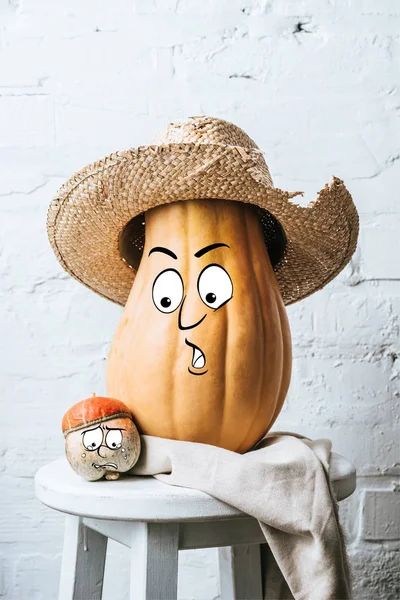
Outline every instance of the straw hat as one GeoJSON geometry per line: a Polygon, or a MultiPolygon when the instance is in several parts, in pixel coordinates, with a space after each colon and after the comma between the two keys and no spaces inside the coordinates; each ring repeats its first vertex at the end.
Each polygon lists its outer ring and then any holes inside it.
{"type": "Polygon", "coordinates": [[[64,269],[80,282],[104,297],[122,305],[126,303],[143,250],[145,230],[145,212],[153,207],[172,202],[203,198],[221,199],[251,203],[257,206],[267,246],[285,304],[291,304],[319,290],[337,275],[349,261],[355,249],[358,235],[358,214],[349,193],[341,180],[335,177],[319,193],[316,201],[303,208],[290,200],[303,192],[291,193],[275,188],[262,152],[242,129],[222,119],[202,116],[170,124],[151,145],[116,152],[84,167],[73,175],[60,189],[49,207],[47,226],[50,242],[57,257],[64,269]]]}

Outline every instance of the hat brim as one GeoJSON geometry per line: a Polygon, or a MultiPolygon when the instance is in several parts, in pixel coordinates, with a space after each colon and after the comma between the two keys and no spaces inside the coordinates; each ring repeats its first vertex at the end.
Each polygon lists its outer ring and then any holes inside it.
{"type": "Polygon", "coordinates": [[[247,149],[215,144],[168,144],[156,146],[144,146],[114,153],[85,167],[76,173],[62,186],[49,207],[47,223],[48,236],[53,249],[62,267],[76,279],[100,295],[121,305],[125,304],[137,272],[122,259],[119,249],[119,235],[130,220],[154,207],[172,202],[206,198],[230,200],[254,204],[270,212],[283,227],[287,240],[287,246],[283,258],[274,268],[284,302],[288,305],[308,296],[320,289],[335,277],[349,261],[355,249],[358,235],[358,215],[350,194],[341,180],[335,177],[320,191],[316,200],[304,208],[290,200],[300,192],[290,193],[273,187],[262,153],[257,149],[247,149]]]}

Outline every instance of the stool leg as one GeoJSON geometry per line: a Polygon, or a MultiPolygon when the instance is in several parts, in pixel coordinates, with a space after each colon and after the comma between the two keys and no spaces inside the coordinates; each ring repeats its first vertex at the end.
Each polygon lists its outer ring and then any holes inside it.
{"type": "Polygon", "coordinates": [[[262,584],[261,567],[260,544],[254,544],[252,545],[242,545],[223,547],[218,549],[219,557],[219,564],[221,595],[221,600],[262,600],[262,584]]]}
{"type": "Polygon", "coordinates": [[[130,594],[130,600],[177,600],[178,559],[179,524],[141,523],[132,523],[130,594]]]}
{"type": "Polygon", "coordinates": [[[95,531],[84,526],[80,517],[67,514],[66,519],[62,562],[59,595],[59,600],[101,600],[107,544],[108,538],[95,531]]]}

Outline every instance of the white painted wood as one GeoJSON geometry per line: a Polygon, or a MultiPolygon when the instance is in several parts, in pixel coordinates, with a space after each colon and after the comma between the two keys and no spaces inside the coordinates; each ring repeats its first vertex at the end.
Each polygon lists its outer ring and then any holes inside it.
{"type": "Polygon", "coordinates": [[[63,552],[61,569],[59,593],[59,600],[72,600],[74,596],[74,592],[79,546],[82,542],[81,537],[81,522],[80,518],[67,514],[65,522],[63,552]]]}
{"type": "Polygon", "coordinates": [[[178,555],[179,525],[170,523],[132,523],[130,600],[176,600],[177,596],[178,568],[178,555]]]}
{"type": "Polygon", "coordinates": [[[221,600],[234,600],[234,596],[235,590],[234,585],[233,566],[231,546],[219,548],[218,553],[219,578],[220,586],[220,596],[221,600]]]}
{"type": "Polygon", "coordinates": [[[85,481],[72,470],[66,459],[60,459],[39,469],[35,477],[35,487],[36,495],[40,501],[54,509],[72,514],[95,518],[106,518],[154,522],[219,519],[243,515],[240,511],[202,492],[186,488],[168,485],[149,476],[122,476],[116,481],[103,480],[94,482],[85,481]]]}
{"type": "MultiPolygon", "coordinates": [[[[178,559],[178,549],[219,547],[222,600],[258,600],[261,596],[260,543],[264,543],[264,537],[256,520],[245,515],[236,509],[199,491],[167,485],[151,477],[122,477],[116,481],[87,482],[76,474],[64,458],[41,468],[35,476],[36,496],[46,505],[67,513],[59,600],[97,600],[101,598],[107,542],[108,537],[131,548],[131,598],[137,600],[167,600],[176,598],[178,559]],[[85,531],[87,550],[83,537],[85,531]]],[[[335,494],[339,500],[349,496],[355,489],[355,469],[349,461],[334,453],[331,457],[330,476],[335,494]]]]}
{"type": "Polygon", "coordinates": [[[259,543],[251,545],[244,545],[220,548],[218,552],[221,594],[221,600],[262,600],[262,581],[260,547],[259,543]]]}
{"type": "MultiPolygon", "coordinates": [[[[220,520],[226,518],[245,516],[240,511],[202,492],[182,487],[170,486],[151,477],[122,476],[116,481],[105,481],[87,482],[75,473],[64,458],[40,468],[35,477],[35,488],[38,499],[47,505],[57,510],[86,517],[153,522],[174,522],[220,520]]],[[[336,496],[340,500],[351,494],[355,488],[355,469],[351,463],[333,452],[330,475],[336,496]]]]}
{"type": "Polygon", "coordinates": [[[263,591],[264,593],[263,600],[275,600],[279,599],[284,600],[292,599],[293,597],[290,590],[274,557],[271,550],[267,544],[260,546],[261,561],[263,568],[263,576],[266,576],[266,584],[263,591]]]}
{"type": "Polygon", "coordinates": [[[192,522],[180,524],[179,533],[179,549],[191,549],[219,547],[243,544],[256,544],[265,543],[265,537],[261,529],[257,520],[252,518],[241,518],[218,521],[214,521],[194,523],[192,522]]]}
{"type": "Polygon", "coordinates": [[[356,469],[352,463],[337,453],[331,453],[329,468],[330,480],[332,484],[333,491],[337,500],[340,501],[350,496],[356,488],[356,469]]]}
{"type": "Polygon", "coordinates": [[[128,521],[94,519],[83,517],[83,522],[86,526],[111,539],[129,548],[131,544],[131,534],[132,522],[128,521]]]}
{"type": "Polygon", "coordinates": [[[59,600],[101,600],[107,544],[107,538],[99,533],[87,528],[79,517],[71,515],[67,515],[66,519],[62,562],[59,593],[59,600]]]}
{"type": "MultiPolygon", "coordinates": [[[[220,547],[243,544],[258,544],[265,543],[265,538],[257,520],[249,517],[245,518],[232,519],[220,521],[178,523],[179,527],[179,550],[220,547]]],[[[84,518],[83,523],[88,527],[127,547],[131,544],[131,521],[119,521],[84,518]]]]}
{"type": "MultiPolygon", "coordinates": [[[[257,520],[249,517],[217,521],[179,523],[179,550],[219,547],[243,544],[256,544],[265,543],[265,538],[257,520]]],[[[92,529],[130,548],[131,542],[131,530],[132,522],[126,521],[104,520],[88,518],[84,518],[83,523],[92,529]]]]}

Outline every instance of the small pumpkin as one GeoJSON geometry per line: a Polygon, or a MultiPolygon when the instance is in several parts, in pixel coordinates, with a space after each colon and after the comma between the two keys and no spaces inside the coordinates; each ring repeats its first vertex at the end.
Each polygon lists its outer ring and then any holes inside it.
{"type": "Polygon", "coordinates": [[[253,206],[239,202],[207,199],[171,203],[154,208],[145,213],[145,243],[142,259],[131,291],[112,343],[107,366],[107,394],[121,398],[131,411],[141,433],[167,438],[206,443],[239,452],[246,452],[268,431],[280,412],[288,389],[291,371],[291,339],[285,308],[267,250],[259,216],[253,206]]]}
{"type": "Polygon", "coordinates": [[[139,458],[141,445],[139,433],[132,419],[132,415],[126,405],[117,399],[97,396],[93,393],[93,396],[77,403],[70,408],[65,414],[62,421],[62,428],[65,439],[65,448],[67,459],[74,470],[81,476],[89,481],[95,481],[105,476],[106,479],[119,479],[119,473],[128,471],[133,468],[139,458]]]}

